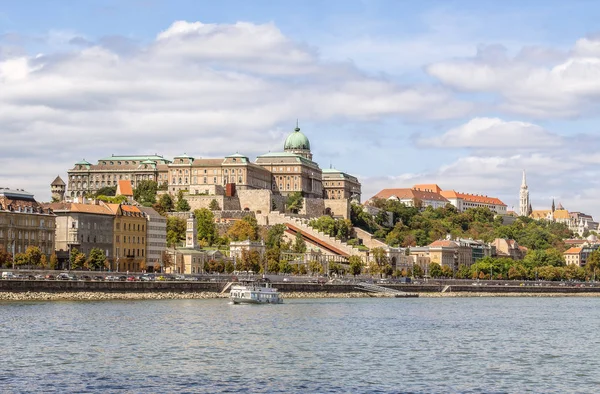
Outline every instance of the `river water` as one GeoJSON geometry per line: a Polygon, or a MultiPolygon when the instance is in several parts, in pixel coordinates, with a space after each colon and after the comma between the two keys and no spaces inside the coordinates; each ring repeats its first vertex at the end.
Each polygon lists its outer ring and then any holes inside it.
{"type": "Polygon", "coordinates": [[[155,393],[237,392],[252,393],[382,393],[411,392],[536,393],[597,392],[600,384],[600,298],[440,298],[396,299],[307,299],[285,300],[285,304],[251,306],[231,305],[224,299],[202,300],[0,303],[0,392],[155,393]]]}

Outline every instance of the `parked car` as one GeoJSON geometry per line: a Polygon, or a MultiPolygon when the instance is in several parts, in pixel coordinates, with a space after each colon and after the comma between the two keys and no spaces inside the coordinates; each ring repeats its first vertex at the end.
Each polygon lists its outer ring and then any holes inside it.
{"type": "Polygon", "coordinates": [[[55,276],[51,274],[47,274],[45,277],[46,280],[54,280],[55,278],[55,276]]]}
{"type": "Polygon", "coordinates": [[[126,278],[126,281],[132,282],[134,281],[138,281],[138,279],[134,276],[130,276],[126,278]]]}
{"type": "Polygon", "coordinates": [[[15,276],[13,272],[2,272],[2,279],[14,279],[15,276]]]}
{"type": "Polygon", "coordinates": [[[104,281],[104,277],[99,275],[95,276],[92,279],[92,280],[97,281],[104,281]]]}
{"type": "Polygon", "coordinates": [[[56,276],[56,280],[69,280],[70,278],[68,273],[60,273],[56,276]]]}

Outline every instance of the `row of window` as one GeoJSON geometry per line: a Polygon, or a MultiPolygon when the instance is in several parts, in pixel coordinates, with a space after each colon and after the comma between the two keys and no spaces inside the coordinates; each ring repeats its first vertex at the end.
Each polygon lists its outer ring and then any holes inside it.
{"type": "MultiPolygon", "coordinates": [[[[136,241],[136,237],[134,236],[123,236],[123,243],[131,243],[144,244],[145,240],[144,237],[137,237],[137,243],[136,241]]],[[[121,237],[118,235],[115,236],[115,241],[116,243],[120,243],[121,241],[121,237]]],[[[89,242],[89,237],[88,240],[89,242]]]]}
{"type": "MultiPolygon", "coordinates": [[[[8,239],[16,239],[20,240],[22,239],[35,241],[37,237],[41,241],[47,241],[45,240],[51,241],[53,236],[53,232],[44,231],[40,232],[39,238],[36,231],[22,231],[20,230],[16,231],[12,229],[7,229],[6,234],[8,239]]],[[[3,229],[0,229],[0,239],[4,238],[5,233],[3,229]]]]}
{"type": "Polygon", "coordinates": [[[136,249],[124,248],[123,251],[123,255],[120,254],[120,248],[116,248],[116,257],[144,257],[145,250],[143,249],[136,249]]]}
{"type": "MultiPolygon", "coordinates": [[[[123,223],[123,230],[126,231],[136,231],[136,224],[134,223],[132,227],[132,223],[123,223]],[[133,226],[133,230],[132,228],[133,226]]],[[[145,231],[145,226],[143,225],[137,224],[137,231],[145,231]]],[[[116,230],[120,230],[121,228],[121,223],[119,222],[117,222],[115,226],[116,230]]]]}

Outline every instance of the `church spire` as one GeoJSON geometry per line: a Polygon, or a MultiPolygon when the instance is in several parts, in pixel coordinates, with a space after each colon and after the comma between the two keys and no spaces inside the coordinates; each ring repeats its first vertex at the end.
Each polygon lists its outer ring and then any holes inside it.
{"type": "Polygon", "coordinates": [[[552,204],[552,208],[551,206],[552,212],[555,212],[556,208],[555,207],[555,201],[553,197],[552,204]]]}
{"type": "Polygon", "coordinates": [[[529,192],[528,187],[526,183],[526,175],[525,170],[523,170],[522,179],[522,183],[520,189],[520,194],[519,196],[520,202],[519,206],[520,210],[519,212],[520,216],[529,216],[531,213],[531,206],[529,196],[529,192]]]}

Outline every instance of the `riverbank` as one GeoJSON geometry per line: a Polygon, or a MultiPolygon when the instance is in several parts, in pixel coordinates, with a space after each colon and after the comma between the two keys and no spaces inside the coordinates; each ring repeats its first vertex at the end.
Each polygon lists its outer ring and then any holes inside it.
{"type": "MultiPolygon", "coordinates": [[[[142,300],[198,299],[225,299],[229,297],[228,293],[223,294],[215,292],[159,292],[137,293],[73,292],[52,293],[44,292],[0,292],[0,301],[79,301],[142,300]]],[[[600,293],[497,293],[475,292],[466,293],[462,292],[447,292],[443,293],[419,293],[419,298],[461,298],[484,297],[595,297],[600,297],[600,293]]],[[[283,294],[283,299],[339,298],[390,298],[386,295],[360,292],[337,293],[315,292],[292,292],[283,294]]]]}

